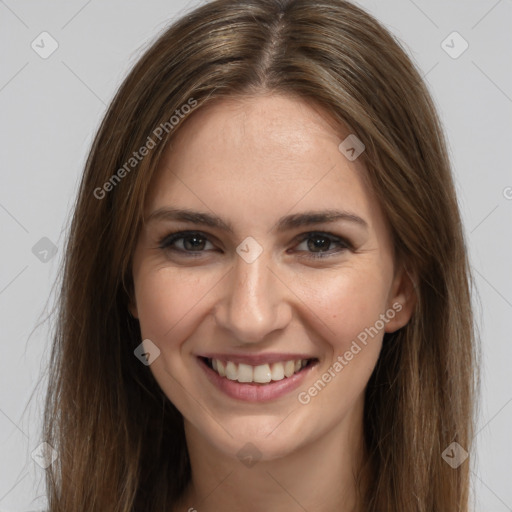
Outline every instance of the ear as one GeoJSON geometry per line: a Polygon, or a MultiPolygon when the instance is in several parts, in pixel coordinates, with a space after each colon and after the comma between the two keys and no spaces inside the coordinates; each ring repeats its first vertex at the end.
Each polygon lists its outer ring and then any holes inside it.
{"type": "Polygon", "coordinates": [[[414,272],[410,272],[405,265],[401,265],[394,277],[388,301],[388,311],[395,311],[394,317],[390,319],[385,328],[385,332],[392,333],[404,326],[408,323],[412,316],[417,302],[417,278],[414,272]]]}

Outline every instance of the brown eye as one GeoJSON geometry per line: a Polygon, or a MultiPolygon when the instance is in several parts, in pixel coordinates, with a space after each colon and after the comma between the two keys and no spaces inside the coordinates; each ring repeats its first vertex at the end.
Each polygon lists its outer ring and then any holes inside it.
{"type": "Polygon", "coordinates": [[[331,256],[352,248],[352,244],[345,240],[332,234],[326,233],[307,233],[302,239],[301,243],[299,245],[305,244],[305,248],[304,251],[310,253],[305,257],[319,258],[331,256]],[[337,250],[329,250],[333,245],[339,246],[337,250]]]}
{"type": "Polygon", "coordinates": [[[316,237],[312,237],[307,240],[308,248],[309,249],[314,252],[318,249],[319,250],[327,250],[330,248],[332,241],[328,238],[324,236],[314,236],[316,237]]]}
{"type": "Polygon", "coordinates": [[[197,253],[204,252],[205,246],[209,243],[213,246],[206,236],[198,232],[179,232],[165,236],[159,243],[159,248],[167,250],[171,250],[184,253],[191,252],[195,252],[197,253]]]}

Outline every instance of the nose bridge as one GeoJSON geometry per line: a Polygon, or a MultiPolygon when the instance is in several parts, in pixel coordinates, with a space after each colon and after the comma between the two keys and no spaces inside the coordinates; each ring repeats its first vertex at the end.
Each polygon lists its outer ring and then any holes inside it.
{"type": "Polygon", "coordinates": [[[253,343],[263,340],[267,335],[276,330],[283,329],[289,321],[290,317],[289,303],[287,304],[283,286],[270,269],[271,262],[269,256],[264,251],[254,261],[249,262],[240,256],[236,257],[230,278],[222,301],[222,305],[218,311],[217,320],[224,328],[228,329],[237,341],[243,343],[253,343]]]}

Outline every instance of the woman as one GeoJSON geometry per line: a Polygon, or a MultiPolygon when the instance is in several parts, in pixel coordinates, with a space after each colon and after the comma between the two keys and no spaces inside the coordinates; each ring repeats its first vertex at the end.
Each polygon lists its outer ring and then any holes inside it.
{"type": "Polygon", "coordinates": [[[86,165],[70,233],[63,276],[59,325],[53,348],[44,437],[60,453],[47,478],[50,510],[146,511],[217,510],[414,511],[469,510],[469,464],[474,421],[475,348],[469,270],[461,222],[442,131],[432,101],[416,69],[392,36],[372,16],[342,0],[215,0],[193,11],[164,32],[134,67],[114,99],[96,137],[86,165]]]}

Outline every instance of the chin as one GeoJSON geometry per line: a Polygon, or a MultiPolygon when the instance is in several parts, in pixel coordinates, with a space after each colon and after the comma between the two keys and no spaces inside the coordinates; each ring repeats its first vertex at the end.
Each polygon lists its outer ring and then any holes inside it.
{"type": "Polygon", "coordinates": [[[196,428],[200,436],[219,451],[227,456],[240,459],[247,455],[262,461],[271,461],[285,457],[298,450],[313,439],[313,432],[318,430],[310,423],[306,429],[303,422],[291,421],[292,414],[287,418],[271,415],[260,415],[236,416],[229,421],[219,418],[220,425],[215,422],[202,428],[196,428]]]}

